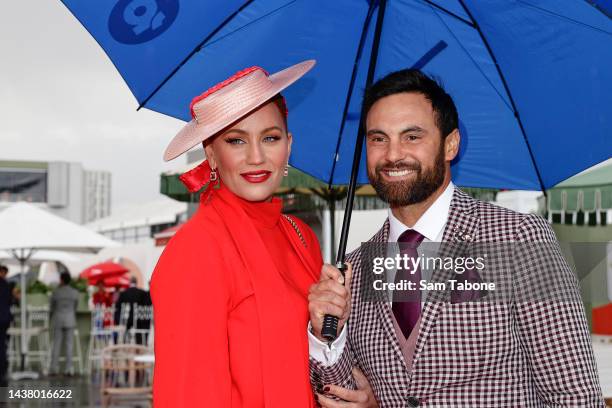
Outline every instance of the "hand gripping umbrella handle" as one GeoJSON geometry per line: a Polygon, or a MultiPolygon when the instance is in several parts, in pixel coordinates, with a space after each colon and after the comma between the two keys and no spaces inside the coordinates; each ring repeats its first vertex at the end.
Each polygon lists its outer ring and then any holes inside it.
{"type": "MultiPolygon", "coordinates": [[[[337,334],[339,318],[335,316],[329,315],[325,315],[324,318],[321,333],[322,337],[326,339],[330,343],[334,341],[337,337],[338,333],[337,334]]],[[[341,272],[343,277],[345,276],[345,272],[347,269],[347,265],[343,262],[339,262],[335,265],[341,272]]]]}

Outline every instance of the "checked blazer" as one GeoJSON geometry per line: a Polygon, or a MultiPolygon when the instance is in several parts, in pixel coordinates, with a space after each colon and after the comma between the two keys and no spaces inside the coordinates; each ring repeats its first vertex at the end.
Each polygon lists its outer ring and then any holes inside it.
{"type": "MultiPolygon", "coordinates": [[[[590,336],[579,292],[578,281],[562,256],[554,233],[546,221],[538,216],[521,214],[474,199],[455,188],[442,242],[450,242],[469,235],[473,242],[498,243],[512,242],[525,243],[538,242],[551,244],[556,250],[543,261],[565,285],[571,296],[571,301],[450,302],[434,297],[423,303],[421,323],[411,367],[406,366],[394,328],[389,302],[364,301],[360,288],[370,267],[361,263],[364,245],[349,255],[347,261],[353,265],[352,304],[347,329],[347,341],[338,361],[328,367],[311,358],[310,363],[312,386],[319,391],[322,384],[336,384],[346,388],[356,388],[351,372],[352,366],[358,366],[367,377],[381,407],[508,407],[604,407],[590,336]]],[[[388,220],[371,239],[369,243],[387,243],[390,224],[388,220]]],[[[531,279],[539,271],[529,271],[531,279]]]]}

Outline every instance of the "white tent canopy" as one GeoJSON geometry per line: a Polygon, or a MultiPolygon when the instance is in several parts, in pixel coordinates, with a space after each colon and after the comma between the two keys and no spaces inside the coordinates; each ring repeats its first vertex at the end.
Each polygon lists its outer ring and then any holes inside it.
{"type": "MultiPolygon", "coordinates": [[[[118,243],[79,225],[52,214],[30,203],[18,202],[0,212],[0,250],[10,251],[21,264],[21,287],[25,288],[26,284],[25,273],[25,265],[29,258],[38,250],[56,250],[80,252],[96,252],[105,247],[121,246],[118,243]]],[[[26,337],[26,291],[22,290],[20,299],[21,307],[21,370],[25,369],[25,357],[28,353],[26,337]]],[[[15,379],[24,378],[37,378],[37,373],[21,371],[23,372],[13,374],[15,379]]]]}
{"type": "MultiPolygon", "coordinates": [[[[76,256],[68,252],[55,250],[41,250],[37,251],[31,256],[30,261],[41,262],[76,262],[80,259],[76,256]]],[[[11,252],[4,250],[0,250],[0,261],[8,260],[9,261],[14,260],[14,256],[11,252]]]]}
{"type": "Polygon", "coordinates": [[[105,247],[120,246],[120,244],[84,227],[50,213],[30,203],[19,202],[0,212],[0,250],[33,249],[48,249],[84,252],[93,252],[105,247]]]}

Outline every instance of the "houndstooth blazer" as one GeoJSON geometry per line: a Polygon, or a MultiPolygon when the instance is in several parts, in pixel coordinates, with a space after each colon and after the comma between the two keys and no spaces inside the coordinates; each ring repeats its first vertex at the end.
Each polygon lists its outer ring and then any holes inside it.
{"type": "MultiPolygon", "coordinates": [[[[351,372],[352,366],[358,366],[367,377],[381,407],[494,407],[498,408],[541,407],[604,407],[591,341],[576,278],[559,252],[546,260],[569,285],[574,302],[466,302],[453,304],[447,301],[428,301],[423,304],[420,329],[411,367],[406,367],[393,324],[388,302],[372,302],[361,299],[360,288],[367,268],[360,264],[363,246],[347,256],[353,267],[354,273],[351,288],[353,298],[346,345],[338,361],[329,367],[310,358],[311,380],[314,389],[320,391],[322,384],[334,384],[354,389],[355,385],[351,372]]],[[[538,216],[521,214],[474,199],[458,189],[455,189],[442,242],[456,241],[458,230],[464,236],[471,236],[475,242],[549,242],[558,248],[554,233],[546,221],[538,216]]],[[[380,231],[371,238],[370,243],[387,243],[390,223],[387,219],[380,231]]]]}

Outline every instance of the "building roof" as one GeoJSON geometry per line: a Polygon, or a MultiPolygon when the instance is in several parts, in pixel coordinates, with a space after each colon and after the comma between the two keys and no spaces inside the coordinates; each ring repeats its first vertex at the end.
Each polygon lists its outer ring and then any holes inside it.
{"type": "Polygon", "coordinates": [[[88,224],[86,226],[98,232],[104,232],[118,229],[163,224],[176,222],[177,216],[187,212],[187,203],[180,202],[161,195],[158,199],[140,204],[134,204],[121,207],[114,211],[112,215],[95,221],[88,224]]]}
{"type": "Polygon", "coordinates": [[[612,185],[612,159],[602,163],[576,175],[557,185],[555,188],[580,187],[604,185],[612,185]]]}
{"type": "Polygon", "coordinates": [[[564,211],[568,212],[605,210],[612,209],[612,158],[566,180],[548,191],[548,210],[555,211],[564,211]]]}
{"type": "Polygon", "coordinates": [[[8,160],[0,160],[0,168],[22,169],[40,169],[44,170],[48,169],[48,162],[36,161],[30,161],[8,160]]]}

